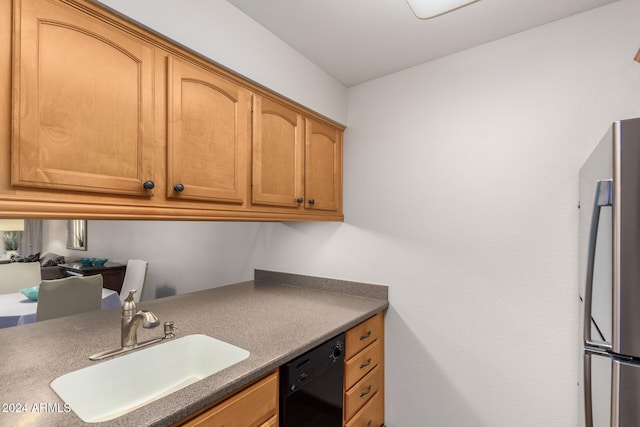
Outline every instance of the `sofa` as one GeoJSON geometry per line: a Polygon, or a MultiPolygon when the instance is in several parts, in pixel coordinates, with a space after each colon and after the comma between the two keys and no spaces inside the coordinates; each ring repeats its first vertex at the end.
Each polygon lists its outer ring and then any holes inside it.
{"type": "Polygon", "coordinates": [[[42,280],[49,280],[63,278],[64,276],[63,270],[59,266],[59,264],[78,262],[78,257],[70,256],[63,256],[53,253],[46,253],[39,258],[40,263],[41,267],[41,272],[42,280]]]}
{"type": "Polygon", "coordinates": [[[41,276],[41,280],[48,280],[57,279],[65,277],[64,271],[59,266],[59,264],[72,263],[79,262],[79,257],[71,256],[62,256],[55,253],[46,253],[40,257],[40,253],[36,253],[28,256],[12,255],[10,259],[10,263],[40,262],[41,276]]]}

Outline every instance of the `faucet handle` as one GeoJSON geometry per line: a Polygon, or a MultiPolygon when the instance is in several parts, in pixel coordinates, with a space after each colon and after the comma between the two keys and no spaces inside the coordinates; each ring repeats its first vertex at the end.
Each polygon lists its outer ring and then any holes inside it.
{"type": "Polygon", "coordinates": [[[175,337],[174,331],[175,327],[175,325],[174,321],[169,321],[164,323],[164,334],[165,334],[164,338],[166,339],[175,337]]]}
{"type": "Polygon", "coordinates": [[[130,312],[132,316],[134,314],[137,308],[134,299],[134,295],[137,291],[138,290],[134,289],[129,292],[129,294],[124,301],[123,305],[122,306],[123,312],[130,312]]]}

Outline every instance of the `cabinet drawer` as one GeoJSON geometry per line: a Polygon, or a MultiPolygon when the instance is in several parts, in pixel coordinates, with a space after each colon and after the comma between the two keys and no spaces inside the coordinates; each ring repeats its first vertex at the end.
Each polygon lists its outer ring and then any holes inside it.
{"type": "Polygon", "coordinates": [[[228,427],[255,427],[264,425],[269,426],[273,416],[277,419],[278,381],[278,375],[274,373],[217,405],[184,424],[182,426],[215,427],[223,426],[228,427]]]}
{"type": "Polygon", "coordinates": [[[274,415],[274,416],[264,423],[259,426],[261,427],[278,427],[278,417],[274,415]]]}
{"type": "Polygon", "coordinates": [[[345,358],[348,360],[377,339],[382,336],[383,330],[382,313],[378,313],[378,314],[356,326],[349,330],[346,334],[345,341],[346,351],[345,358]]]}
{"type": "Polygon", "coordinates": [[[344,409],[345,419],[348,420],[374,396],[378,391],[382,389],[383,381],[382,371],[380,366],[377,366],[368,374],[345,393],[344,409]]]}
{"type": "Polygon", "coordinates": [[[376,341],[345,363],[345,390],[347,390],[382,361],[382,349],[380,345],[380,341],[376,341]]]}
{"type": "Polygon", "coordinates": [[[382,393],[376,393],[354,417],[345,424],[345,427],[381,427],[384,423],[384,410],[383,406],[382,393]]]}

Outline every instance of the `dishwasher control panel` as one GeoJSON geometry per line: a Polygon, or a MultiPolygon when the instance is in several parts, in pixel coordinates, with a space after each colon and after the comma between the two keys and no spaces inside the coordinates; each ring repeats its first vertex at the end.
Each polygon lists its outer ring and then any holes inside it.
{"type": "Polygon", "coordinates": [[[321,376],[327,371],[337,365],[342,366],[344,361],[345,335],[340,333],[340,335],[316,347],[283,366],[281,373],[282,377],[281,380],[285,386],[283,388],[289,395],[313,380],[321,376]]]}

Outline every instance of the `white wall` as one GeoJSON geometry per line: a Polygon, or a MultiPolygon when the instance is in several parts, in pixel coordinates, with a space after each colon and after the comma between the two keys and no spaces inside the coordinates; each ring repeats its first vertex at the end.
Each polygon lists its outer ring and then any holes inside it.
{"type": "Polygon", "coordinates": [[[260,223],[139,221],[88,221],[87,241],[88,251],[66,250],[66,221],[43,221],[43,253],[50,252],[77,257],[103,257],[115,262],[126,263],[128,259],[143,259],[149,261],[148,270],[142,300],[184,293],[253,279],[253,268],[261,263],[261,255],[264,251],[264,240],[260,223]]]}
{"type": "Polygon", "coordinates": [[[187,2],[179,0],[165,0],[161,2],[154,0],[93,0],[116,10],[200,54],[268,88],[340,123],[346,123],[347,92],[346,87],[229,3],[222,0],[191,0],[187,2]]]}
{"type": "Polygon", "coordinates": [[[393,427],[434,426],[536,427],[577,425],[577,276],[577,171],[612,120],[640,116],[640,65],[632,61],[640,42],[640,1],[622,1],[349,89],[348,127],[345,137],[345,224],[265,224],[268,252],[261,268],[390,284],[390,309],[386,318],[386,422],[393,427]]]}

